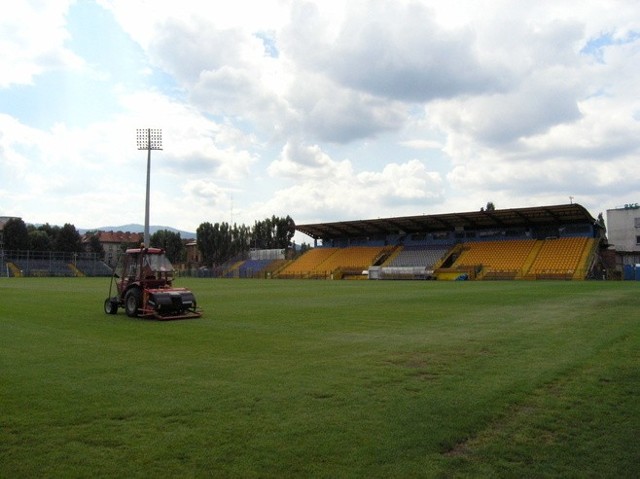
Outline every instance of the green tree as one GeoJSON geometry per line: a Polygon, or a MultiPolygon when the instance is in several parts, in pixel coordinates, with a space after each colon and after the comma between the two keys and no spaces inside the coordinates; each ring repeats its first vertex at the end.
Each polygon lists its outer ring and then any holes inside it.
{"type": "Polygon", "coordinates": [[[80,235],[73,224],[66,223],[59,231],[55,239],[54,246],[54,251],[69,252],[82,252],[82,243],[80,235]]]}
{"type": "Polygon", "coordinates": [[[235,223],[232,229],[232,235],[233,255],[241,254],[247,252],[251,247],[251,229],[245,225],[237,226],[235,223]]]}
{"type": "Polygon", "coordinates": [[[256,220],[253,227],[252,233],[251,242],[250,246],[255,249],[267,249],[270,236],[270,234],[268,230],[269,228],[265,221],[258,221],[256,220]]]}
{"type": "Polygon", "coordinates": [[[28,232],[29,238],[29,249],[33,251],[51,251],[52,242],[48,234],[44,231],[40,229],[34,229],[28,232]]]}
{"type": "Polygon", "coordinates": [[[255,221],[252,228],[242,225],[231,225],[227,223],[202,223],[197,230],[197,244],[205,264],[210,266],[222,264],[239,255],[243,255],[250,249],[264,249],[289,248],[295,231],[295,224],[290,216],[283,218],[273,216],[261,221],[255,221]]]}
{"type": "Polygon", "coordinates": [[[29,237],[27,227],[23,220],[20,218],[11,218],[5,223],[3,231],[4,239],[4,248],[7,250],[25,250],[29,248],[29,237]]]}
{"type": "Polygon", "coordinates": [[[295,233],[296,226],[294,220],[288,215],[284,218],[279,218],[277,223],[276,234],[276,242],[275,247],[287,249],[291,246],[291,242],[295,233]]]}
{"type": "Polygon", "coordinates": [[[214,223],[214,232],[213,265],[220,265],[229,259],[233,256],[233,240],[231,227],[228,223],[224,222],[222,223],[214,223]]]}
{"type": "Polygon", "coordinates": [[[90,253],[94,253],[104,257],[105,251],[103,246],[99,239],[98,233],[93,233],[88,236],[88,250],[90,253]]]}
{"type": "Polygon", "coordinates": [[[290,247],[291,241],[295,233],[295,223],[289,215],[284,218],[273,216],[262,221],[255,221],[252,233],[251,247],[258,249],[277,249],[281,248],[286,249],[290,247]]]}
{"type": "Polygon", "coordinates": [[[157,231],[151,235],[150,242],[155,247],[163,248],[165,251],[167,256],[171,262],[183,262],[186,258],[186,249],[179,233],[164,229],[157,231]]]}
{"type": "Polygon", "coordinates": [[[213,265],[214,250],[215,246],[214,236],[215,234],[213,225],[209,222],[205,222],[200,224],[196,231],[197,237],[196,241],[198,248],[202,255],[203,263],[209,266],[213,265]]]}
{"type": "Polygon", "coordinates": [[[38,231],[42,231],[46,233],[49,238],[49,240],[51,247],[49,248],[53,249],[55,245],[56,241],[61,229],[59,226],[53,226],[48,223],[43,224],[45,225],[40,225],[37,229],[38,231]]]}

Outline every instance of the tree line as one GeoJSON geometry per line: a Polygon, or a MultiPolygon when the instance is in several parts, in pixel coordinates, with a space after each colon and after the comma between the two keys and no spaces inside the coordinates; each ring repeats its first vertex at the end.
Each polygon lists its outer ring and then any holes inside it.
{"type": "MultiPolygon", "coordinates": [[[[255,222],[252,228],[245,225],[230,224],[225,222],[213,224],[209,222],[201,223],[196,231],[197,237],[196,243],[202,256],[202,263],[211,267],[220,265],[236,257],[244,256],[250,249],[288,249],[291,245],[291,241],[295,232],[295,223],[289,215],[284,218],[274,216],[255,222]]],[[[152,246],[164,249],[170,261],[175,262],[186,262],[186,246],[179,233],[166,230],[161,230],[152,234],[150,240],[152,246]]]]}
{"type": "MultiPolygon", "coordinates": [[[[283,218],[273,216],[260,221],[256,221],[252,227],[234,224],[203,222],[197,229],[197,244],[202,256],[203,263],[208,266],[218,266],[235,257],[246,254],[250,249],[289,249],[295,230],[295,223],[289,215],[283,218]]],[[[95,231],[87,233],[87,243],[83,244],[82,238],[75,226],[68,223],[61,227],[47,224],[37,226],[26,223],[20,218],[11,218],[6,222],[3,230],[4,236],[4,250],[50,251],[76,253],[86,251],[104,255],[104,250],[95,231]]],[[[182,262],[186,260],[186,245],[179,233],[166,230],[161,230],[152,234],[150,240],[152,246],[165,249],[168,258],[173,262],[182,262]]],[[[138,245],[123,245],[124,248],[138,245]]]]}
{"type": "Polygon", "coordinates": [[[288,249],[291,245],[291,241],[295,233],[295,223],[289,215],[283,218],[273,216],[260,221],[256,221],[252,227],[244,225],[230,224],[225,222],[213,224],[209,222],[202,223],[197,229],[197,245],[202,255],[203,263],[208,266],[217,266],[237,256],[245,254],[252,249],[288,249]]]}
{"type": "Polygon", "coordinates": [[[21,218],[11,218],[5,223],[3,231],[4,241],[4,249],[12,250],[50,251],[76,253],[85,251],[81,237],[74,225],[68,223],[61,227],[47,224],[36,226],[31,224],[27,225],[21,218]]]}
{"type": "MultiPolygon", "coordinates": [[[[6,222],[3,230],[4,238],[4,250],[50,251],[72,253],[88,252],[104,255],[104,248],[100,241],[96,231],[86,233],[87,242],[83,243],[83,238],[73,224],[66,223],[63,227],[47,224],[36,226],[31,224],[27,224],[20,218],[11,218],[6,222]]],[[[168,230],[160,230],[151,235],[151,245],[165,249],[171,261],[183,261],[186,257],[186,252],[184,244],[179,234],[168,230]]],[[[137,244],[124,244],[121,249],[140,246],[137,244]]]]}

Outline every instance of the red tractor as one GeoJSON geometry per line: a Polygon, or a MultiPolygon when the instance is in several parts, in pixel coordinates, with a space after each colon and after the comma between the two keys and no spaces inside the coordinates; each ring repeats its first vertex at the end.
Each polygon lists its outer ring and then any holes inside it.
{"type": "Polygon", "coordinates": [[[104,303],[104,310],[106,314],[116,314],[119,307],[124,307],[126,314],[130,317],[138,317],[165,320],[196,318],[200,317],[203,313],[197,308],[195,296],[190,290],[183,288],[176,288],[172,286],[173,276],[173,266],[167,258],[163,249],[155,248],[147,248],[143,246],[139,248],[128,249],[120,258],[115,271],[111,278],[109,296],[104,303]],[[112,297],[113,278],[116,278],[116,285],[117,295],[112,297]]]}

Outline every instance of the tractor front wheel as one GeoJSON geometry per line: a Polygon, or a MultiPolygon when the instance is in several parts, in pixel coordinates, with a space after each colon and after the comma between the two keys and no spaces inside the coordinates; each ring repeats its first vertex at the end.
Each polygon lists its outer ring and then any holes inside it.
{"type": "Polygon", "coordinates": [[[107,298],[104,303],[104,310],[106,314],[114,315],[117,314],[118,304],[116,300],[112,298],[107,298]]]}
{"type": "Polygon", "coordinates": [[[125,300],[125,309],[127,316],[132,317],[138,317],[138,311],[141,306],[141,291],[137,288],[133,288],[126,293],[125,300]]]}

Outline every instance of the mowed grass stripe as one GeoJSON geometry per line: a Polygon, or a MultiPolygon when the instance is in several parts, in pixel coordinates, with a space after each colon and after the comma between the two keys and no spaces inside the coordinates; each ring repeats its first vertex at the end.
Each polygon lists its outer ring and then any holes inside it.
{"type": "Polygon", "coordinates": [[[171,476],[261,477],[561,476],[635,477],[638,473],[638,367],[637,284],[630,282],[441,282],[204,280],[183,278],[177,282],[193,289],[206,315],[199,320],[166,322],[132,320],[122,313],[110,317],[101,312],[109,280],[85,278],[14,278],[1,280],[0,327],[0,477],[171,476]]]}

